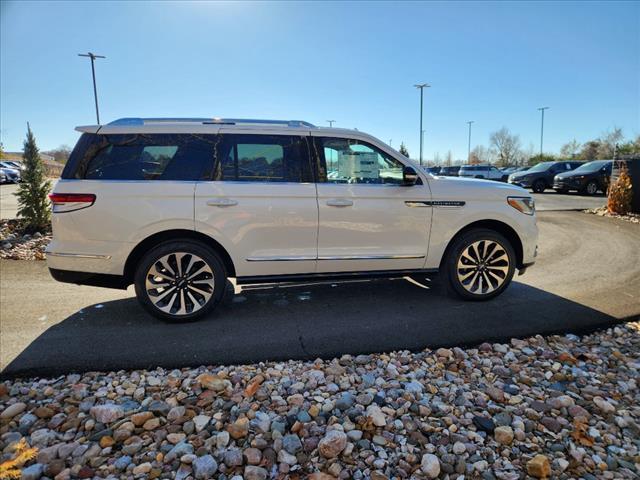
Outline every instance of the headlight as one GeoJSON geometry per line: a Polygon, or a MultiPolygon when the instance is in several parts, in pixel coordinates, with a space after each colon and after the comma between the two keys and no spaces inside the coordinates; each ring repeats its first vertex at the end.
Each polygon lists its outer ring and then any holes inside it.
{"type": "Polygon", "coordinates": [[[533,215],[535,212],[535,203],[532,197],[508,197],[507,201],[509,205],[518,210],[522,213],[529,215],[533,215]]]}

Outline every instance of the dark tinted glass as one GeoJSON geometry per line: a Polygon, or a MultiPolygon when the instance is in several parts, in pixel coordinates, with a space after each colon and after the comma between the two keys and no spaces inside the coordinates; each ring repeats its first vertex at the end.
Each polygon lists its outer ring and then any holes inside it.
{"type": "Polygon", "coordinates": [[[172,134],[101,135],[84,134],[72,154],[68,167],[63,174],[63,178],[103,179],[108,180],[195,180],[199,179],[205,165],[213,160],[216,135],[172,134]]]}
{"type": "Polygon", "coordinates": [[[305,138],[297,136],[224,134],[220,143],[217,154],[217,159],[213,179],[223,181],[282,182],[307,182],[311,181],[309,156],[307,143],[305,138]]]}

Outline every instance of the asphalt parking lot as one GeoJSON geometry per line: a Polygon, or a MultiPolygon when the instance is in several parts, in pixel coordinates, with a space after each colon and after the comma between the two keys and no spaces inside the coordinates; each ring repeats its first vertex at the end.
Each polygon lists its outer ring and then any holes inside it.
{"type": "Polygon", "coordinates": [[[123,369],[241,363],[273,359],[330,357],[348,354],[479,343],[553,332],[578,332],[640,316],[640,228],[635,224],[583,213],[541,211],[538,216],[540,231],[540,254],[538,262],[496,300],[479,303],[465,303],[443,295],[436,279],[414,278],[360,282],[231,288],[219,310],[203,321],[192,324],[165,324],[146,315],[136,303],[132,290],[120,291],[56,283],[50,278],[44,262],[0,261],[0,337],[2,376],[49,375],[70,371],[123,369]]]}

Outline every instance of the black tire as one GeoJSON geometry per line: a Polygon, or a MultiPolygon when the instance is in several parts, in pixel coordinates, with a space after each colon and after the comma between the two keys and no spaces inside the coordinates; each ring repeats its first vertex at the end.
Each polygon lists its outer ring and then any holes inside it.
{"type": "MultiPolygon", "coordinates": [[[[486,301],[499,295],[509,286],[514,274],[517,260],[513,246],[504,236],[493,230],[487,229],[474,229],[461,234],[453,240],[441,265],[440,271],[445,286],[449,294],[466,300],[477,301],[486,301]],[[489,253],[488,258],[500,259],[503,255],[499,254],[501,249],[507,257],[508,265],[500,261],[494,264],[507,269],[503,276],[494,270],[495,276],[490,275],[485,271],[483,279],[489,278],[489,282],[494,289],[484,288],[480,287],[480,292],[474,293],[469,290],[469,283],[464,284],[460,279],[458,265],[462,255],[465,250],[477,242],[485,242],[485,247],[488,251],[488,244],[495,243],[501,248],[484,253],[489,253]],[[500,276],[501,283],[496,280],[500,276]]],[[[474,267],[470,263],[470,267],[460,267],[466,272],[471,272],[474,267]]],[[[472,279],[471,284],[479,285],[481,280],[472,279]]]]}
{"type": "Polygon", "coordinates": [[[546,185],[544,181],[545,180],[536,180],[532,185],[532,189],[534,193],[542,193],[546,189],[546,185]]]}
{"type": "Polygon", "coordinates": [[[583,192],[585,194],[591,196],[595,195],[598,192],[599,188],[598,183],[594,180],[590,180],[586,185],[583,192]]]}
{"type": "Polygon", "coordinates": [[[136,295],[142,307],[155,317],[170,322],[190,322],[200,319],[212,311],[221,300],[225,292],[227,280],[227,274],[222,260],[216,252],[202,243],[189,239],[164,242],[151,250],[141,259],[137,266],[134,279],[136,295]],[[148,290],[157,294],[153,295],[147,291],[147,278],[150,282],[159,281],[172,276],[171,271],[189,270],[180,277],[175,276],[168,288],[158,293],[158,289],[148,290]],[[173,298],[172,306],[156,304],[150,299],[154,296],[158,297],[158,302],[162,302],[163,293],[170,303],[173,298]],[[150,271],[153,266],[160,274],[168,277],[153,277],[150,271]],[[164,258],[167,266],[175,270],[165,270],[159,261],[164,258]],[[181,267],[177,267],[177,259],[182,253],[181,267]],[[196,274],[200,270],[205,270],[200,274],[196,274]],[[175,293],[166,293],[171,289],[175,293]],[[164,312],[161,307],[170,310],[164,312]],[[187,276],[190,271],[193,277],[187,276]],[[186,313],[180,313],[181,308],[186,313]],[[190,263],[193,258],[194,264],[190,263]]]}

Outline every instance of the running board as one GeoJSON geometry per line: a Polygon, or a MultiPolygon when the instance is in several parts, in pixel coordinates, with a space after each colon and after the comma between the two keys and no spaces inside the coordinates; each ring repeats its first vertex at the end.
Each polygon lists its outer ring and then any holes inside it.
{"type": "Polygon", "coordinates": [[[313,273],[293,274],[254,276],[236,277],[236,283],[240,285],[272,283],[320,281],[333,281],[363,279],[390,278],[399,278],[410,275],[417,275],[422,274],[426,275],[438,273],[437,267],[430,269],[394,270],[358,272],[313,273]]]}

